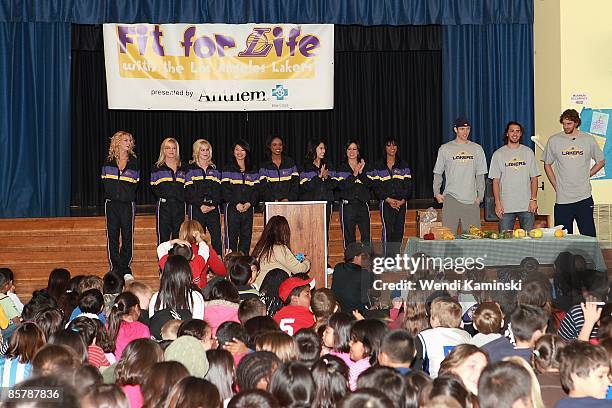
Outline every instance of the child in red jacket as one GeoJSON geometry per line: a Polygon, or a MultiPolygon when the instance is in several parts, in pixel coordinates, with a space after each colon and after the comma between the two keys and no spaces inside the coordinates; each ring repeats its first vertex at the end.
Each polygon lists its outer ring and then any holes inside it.
{"type": "Polygon", "coordinates": [[[187,241],[180,239],[174,239],[160,244],[157,249],[160,267],[163,271],[165,264],[169,254],[181,255],[188,259],[193,277],[193,283],[197,285],[200,289],[206,286],[206,273],[210,266],[214,273],[220,275],[224,275],[227,273],[224,267],[220,269],[217,264],[222,263],[216,253],[203,239],[199,232],[195,231],[193,235],[196,242],[193,246],[187,241]],[[197,252],[193,252],[197,247],[197,252]],[[216,265],[208,265],[213,263],[216,265]]]}

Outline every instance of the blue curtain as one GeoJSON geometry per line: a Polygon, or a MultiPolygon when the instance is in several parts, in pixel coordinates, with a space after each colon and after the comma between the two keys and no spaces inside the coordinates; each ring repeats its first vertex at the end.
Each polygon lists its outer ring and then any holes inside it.
{"type": "Polygon", "coordinates": [[[525,129],[524,143],[531,146],[530,136],[534,134],[533,65],[533,26],[529,24],[503,24],[499,25],[475,25],[443,26],[442,64],[443,88],[442,118],[443,139],[447,141],[455,137],[452,126],[453,119],[458,116],[466,116],[472,123],[472,140],[481,144],[489,160],[493,152],[503,144],[502,135],[507,121],[514,120],[522,123],[525,129]]]}
{"type": "Polygon", "coordinates": [[[1,91],[0,102],[0,183],[0,217],[36,217],[68,215],[70,194],[70,112],[69,108],[70,94],[70,23],[0,23],[0,87],[1,91]]]}
{"type": "Polygon", "coordinates": [[[324,23],[370,25],[479,24],[533,23],[533,0],[341,0],[58,0],[0,0],[0,21],[17,22],[69,22],[83,24],[95,24],[107,22],[202,23],[244,23],[251,22],[324,23]]]}

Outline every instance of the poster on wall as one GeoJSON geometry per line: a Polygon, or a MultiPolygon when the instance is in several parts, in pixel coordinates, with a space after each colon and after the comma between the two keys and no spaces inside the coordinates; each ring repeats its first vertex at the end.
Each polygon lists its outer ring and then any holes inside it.
{"type": "Polygon", "coordinates": [[[108,103],[109,109],[156,110],[197,110],[220,111],[260,110],[298,110],[333,109],[334,26],[329,24],[147,24],[112,24],[103,26],[108,103]]]}
{"type": "Polygon", "coordinates": [[[612,179],[612,120],[610,120],[612,113],[612,109],[598,109],[584,108],[580,114],[581,124],[580,129],[584,132],[590,133],[596,140],[603,152],[605,161],[605,166],[597,174],[593,175],[592,179],[612,179]]]}

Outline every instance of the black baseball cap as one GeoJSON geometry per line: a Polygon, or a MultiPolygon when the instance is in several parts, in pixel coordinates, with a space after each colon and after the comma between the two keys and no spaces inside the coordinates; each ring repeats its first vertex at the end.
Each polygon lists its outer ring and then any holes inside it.
{"type": "Polygon", "coordinates": [[[459,117],[455,119],[453,123],[453,127],[457,128],[462,127],[469,127],[471,126],[469,120],[464,117],[459,117]]]}
{"type": "Polygon", "coordinates": [[[369,254],[370,252],[369,247],[360,242],[353,242],[346,247],[344,253],[344,258],[347,262],[353,259],[353,258],[362,254],[369,254]]]}

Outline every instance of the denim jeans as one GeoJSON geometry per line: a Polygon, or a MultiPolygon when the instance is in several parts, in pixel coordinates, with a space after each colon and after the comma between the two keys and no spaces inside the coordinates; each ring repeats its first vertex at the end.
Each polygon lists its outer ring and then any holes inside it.
{"type": "Polygon", "coordinates": [[[533,229],[534,222],[535,218],[535,214],[527,211],[522,212],[504,213],[502,217],[499,221],[499,228],[500,232],[506,230],[513,230],[515,222],[516,217],[518,217],[521,228],[527,231],[533,229]]]}

